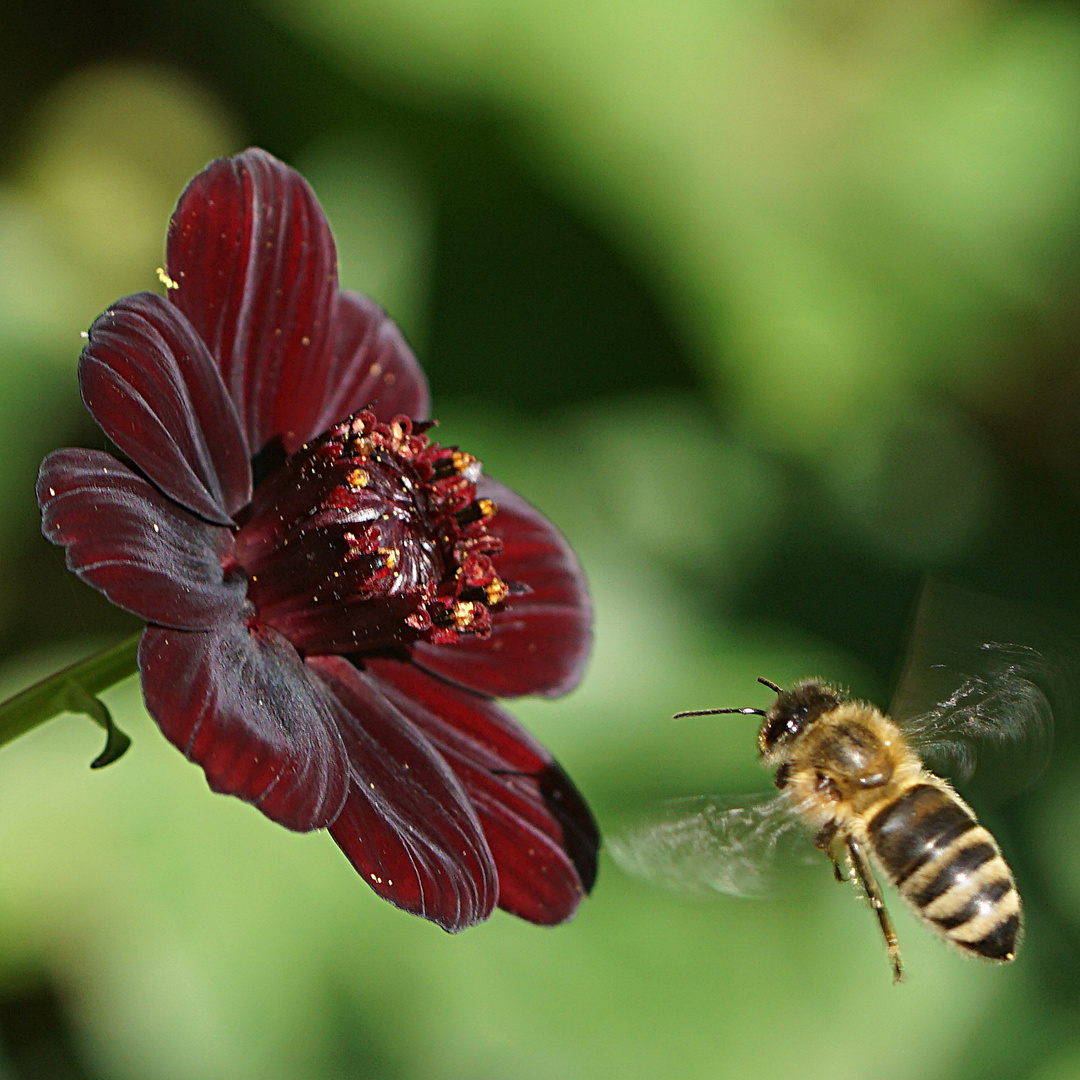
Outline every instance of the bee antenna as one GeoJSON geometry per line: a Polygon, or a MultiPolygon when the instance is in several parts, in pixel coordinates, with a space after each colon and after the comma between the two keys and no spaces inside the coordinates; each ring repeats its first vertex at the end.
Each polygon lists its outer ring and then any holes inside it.
{"type": "Polygon", "coordinates": [[[770,689],[776,693],[779,694],[783,693],[782,689],[775,683],[763,677],[759,677],[757,681],[770,689]]]}
{"type": "Polygon", "coordinates": [[[711,709],[679,712],[673,715],[673,719],[678,719],[687,717],[735,713],[747,715],[758,715],[763,717],[767,715],[764,710],[753,708],[715,708],[711,709]]]}

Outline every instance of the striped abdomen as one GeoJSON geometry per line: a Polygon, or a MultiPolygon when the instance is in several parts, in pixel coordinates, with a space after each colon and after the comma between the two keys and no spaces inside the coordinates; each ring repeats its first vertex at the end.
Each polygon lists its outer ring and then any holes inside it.
{"type": "Polygon", "coordinates": [[[878,860],[906,900],[956,946],[990,960],[1005,961],[1013,960],[1021,925],[1020,902],[1011,872],[991,835],[951,793],[926,782],[913,787],[870,820],[868,834],[878,860]]]}

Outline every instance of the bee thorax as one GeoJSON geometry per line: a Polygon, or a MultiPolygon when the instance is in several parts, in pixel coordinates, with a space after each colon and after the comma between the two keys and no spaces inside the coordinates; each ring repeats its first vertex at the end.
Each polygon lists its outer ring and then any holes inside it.
{"type": "Polygon", "coordinates": [[[822,739],[814,758],[814,765],[831,778],[844,795],[850,796],[861,790],[882,787],[893,778],[894,766],[887,749],[877,737],[865,729],[851,725],[837,726],[822,739]]]}

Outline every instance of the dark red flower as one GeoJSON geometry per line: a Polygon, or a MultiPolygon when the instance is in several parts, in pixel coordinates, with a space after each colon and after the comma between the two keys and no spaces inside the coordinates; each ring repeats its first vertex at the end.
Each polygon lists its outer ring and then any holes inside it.
{"type": "Polygon", "coordinates": [[[366,297],[337,287],[335,246],[321,210],[303,177],[262,151],[251,150],[213,163],[190,183],[172,218],[167,241],[167,299],[146,292],[123,299],[94,322],[78,370],[84,403],[126,460],[98,450],[64,449],[43,461],[37,488],[46,538],[67,548],[67,566],[119,605],[147,620],[138,661],[146,705],[168,738],[203,769],[213,790],[239,796],[291,830],[327,829],[373,890],[396,905],[455,931],[487,917],[496,905],[536,923],[568,919],[594,880],[599,836],[587,805],[551,756],[490,698],[566,692],[577,683],[590,642],[590,607],[580,567],[564,539],[534,507],[488,477],[471,455],[428,441],[428,394],[422,371],[394,324],[366,297]]]}

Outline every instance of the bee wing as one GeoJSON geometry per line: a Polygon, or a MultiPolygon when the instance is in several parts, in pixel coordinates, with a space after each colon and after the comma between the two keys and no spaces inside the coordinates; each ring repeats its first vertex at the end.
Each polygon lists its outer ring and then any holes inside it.
{"type": "MultiPolygon", "coordinates": [[[[1031,783],[1044,768],[1052,751],[1055,704],[1069,696],[1062,685],[1061,666],[1031,644],[1014,644],[1019,640],[1033,642],[1047,633],[1032,614],[1006,602],[933,580],[924,584],[905,664],[890,711],[930,768],[966,783],[976,774],[998,792],[1017,791],[1031,783]]],[[[1060,652],[1060,642],[1054,642],[1054,651],[1060,652]]]]}
{"type": "Polygon", "coordinates": [[[1048,762],[1053,746],[1053,708],[1039,680],[1044,658],[1035,649],[1011,644],[985,643],[980,646],[989,668],[985,673],[961,678],[959,673],[941,666],[960,685],[930,710],[910,718],[897,716],[908,738],[930,768],[954,777],[963,782],[970,781],[977,771],[992,774],[997,787],[1022,788],[1035,779],[1048,762]]]}
{"type": "Polygon", "coordinates": [[[653,814],[610,838],[608,848],[618,864],[630,875],[681,893],[704,895],[719,893],[745,897],[762,895],[772,891],[776,857],[800,853],[807,862],[813,854],[808,832],[784,795],[755,795],[735,799],[705,796],[675,800],[661,805],[653,814]]]}

